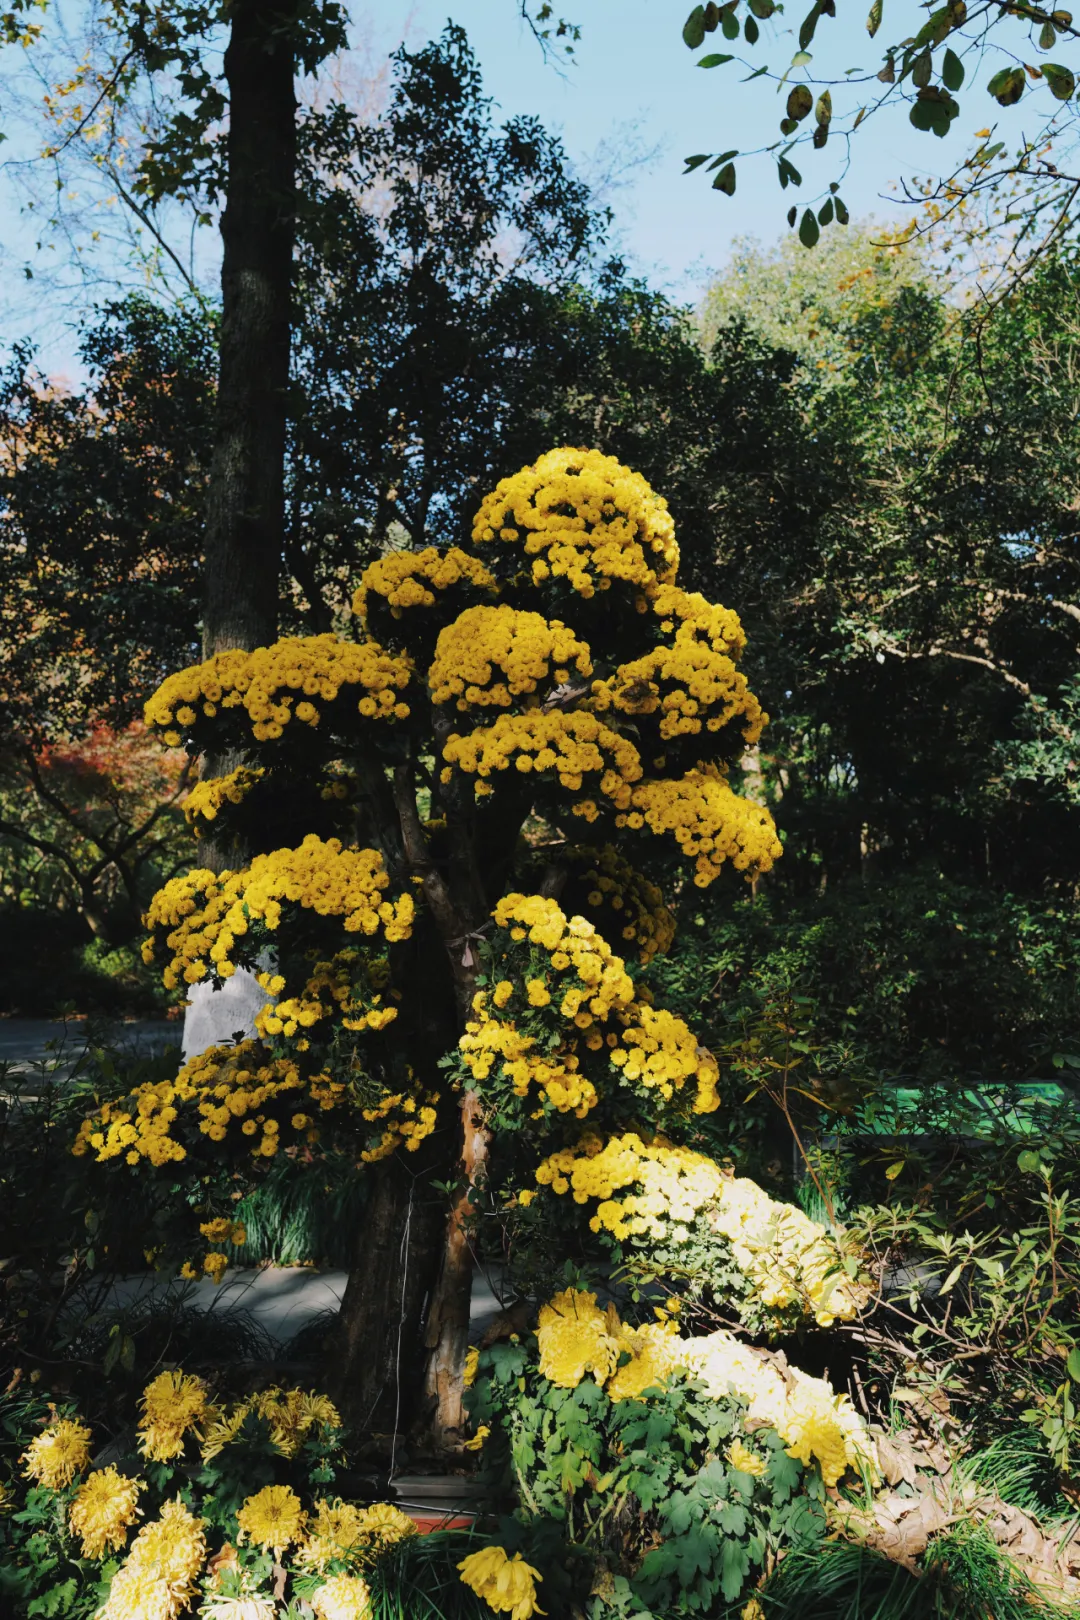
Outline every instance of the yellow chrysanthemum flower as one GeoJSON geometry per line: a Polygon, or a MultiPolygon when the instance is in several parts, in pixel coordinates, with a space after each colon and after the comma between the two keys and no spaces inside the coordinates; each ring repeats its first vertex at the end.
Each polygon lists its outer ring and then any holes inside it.
{"type": "Polygon", "coordinates": [[[247,1540],[264,1549],[272,1551],[279,1561],[286,1547],[301,1540],[307,1516],[296,1493],[289,1486],[269,1485],[245,1500],[237,1515],[242,1540],[247,1540]]]}
{"type": "Polygon", "coordinates": [[[371,1612],[369,1587],[361,1577],[345,1574],[333,1576],[313,1593],[309,1600],[312,1609],[319,1620],[364,1620],[371,1612]]]}
{"type": "Polygon", "coordinates": [[[163,1371],[146,1387],[142,1399],[143,1414],[138,1423],[140,1451],[152,1461],[167,1461],[182,1454],[186,1432],[196,1428],[207,1415],[210,1404],[209,1394],[203,1380],[177,1371],[163,1371]]]}
{"type": "Polygon", "coordinates": [[[120,1474],[113,1465],[92,1472],[79,1488],[69,1510],[69,1525],[72,1533],[80,1538],[84,1557],[101,1560],[107,1552],[119,1550],[125,1543],[128,1529],[135,1521],[138,1511],[138,1496],[143,1487],[141,1481],[120,1474]]]}
{"type": "Polygon", "coordinates": [[[538,1571],[523,1560],[520,1554],[509,1557],[502,1547],[490,1546],[468,1556],[457,1565],[463,1583],[475,1592],[497,1613],[509,1614],[512,1620],[528,1620],[535,1614],[544,1614],[537,1601],[536,1582],[543,1580],[538,1571]]]}
{"type": "Polygon", "coordinates": [[[31,1441],[23,1457],[25,1474],[47,1488],[58,1490],[70,1484],[75,1475],[86,1467],[90,1459],[91,1430],[78,1420],[60,1419],[51,1424],[31,1441]]]}

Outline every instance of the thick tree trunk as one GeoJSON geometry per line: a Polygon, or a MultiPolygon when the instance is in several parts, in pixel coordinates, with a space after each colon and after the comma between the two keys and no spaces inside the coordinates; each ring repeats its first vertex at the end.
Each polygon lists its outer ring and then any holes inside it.
{"type": "Polygon", "coordinates": [[[473,1213],[472,1194],[486,1163],[490,1137],[483,1125],[476,1095],[466,1091],[461,1104],[461,1183],[453,1203],[443,1239],[441,1262],[427,1317],[425,1336],[426,1362],[424,1377],[425,1418],[436,1450],[457,1450],[463,1441],[466,1416],[464,1405],[464,1365],[468,1344],[474,1263],[467,1223],[473,1213]]]}
{"type": "Polygon", "coordinates": [[[420,1157],[399,1152],[368,1170],[369,1196],[356,1237],[355,1254],[341,1308],[335,1350],[336,1369],[330,1383],[346,1423],[355,1434],[372,1441],[383,1461],[392,1461],[401,1441],[416,1424],[424,1361],[423,1315],[433,1286],[446,1207],[430,1186],[431,1165],[411,1162],[420,1157]]]}
{"type": "Polygon", "coordinates": [[[229,91],[228,184],[223,220],[222,317],[216,438],[210,474],[205,549],[204,656],[232,648],[250,649],[275,639],[284,531],[284,475],[296,165],[296,103],[294,85],[296,3],[265,4],[265,0],[233,0],[225,70],[229,91]]]}

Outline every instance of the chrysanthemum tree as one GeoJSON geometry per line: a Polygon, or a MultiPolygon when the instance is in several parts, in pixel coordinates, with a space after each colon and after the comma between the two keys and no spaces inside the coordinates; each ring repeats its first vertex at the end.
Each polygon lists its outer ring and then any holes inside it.
{"type": "Polygon", "coordinates": [[[776,1330],[808,1308],[823,1322],[854,1312],[857,1292],[822,1229],[680,1144],[718,1103],[716,1062],[681,1018],[659,1006],[646,985],[648,962],[672,943],[675,901],[682,886],[767,871],[781,850],[769,812],[732,789],[728,771],[767,722],[738,665],[745,639],[736,614],[678,586],[678,546],[667,504],[636,474],[596,451],[559,448],[501,484],[481,502],[468,545],[388,553],[365,570],[348,633],[282,640],[253,652],[226,652],[168,678],[146,709],[166,744],[241,761],[227,777],[201,780],[188,803],[192,820],[244,853],[235,871],[192,870],[154,898],[147,951],[176,992],[250,968],[267,993],[253,1036],[195,1057],[174,1080],[105,1106],[83,1129],[77,1150],[187,1187],[186,1271],[220,1272],[232,1237],[228,1176],[290,1155],[298,1172],[329,1152],[348,1152],[367,1166],[368,1198],[342,1314],[338,1392],[355,1426],[371,1433],[423,1418],[445,1441],[462,1433],[473,1215],[479,1188],[526,1236],[542,1231],[550,1250],[568,1214],[579,1215],[575,1258],[678,1272],[690,1289],[723,1297],[751,1331],[776,1330]]]}

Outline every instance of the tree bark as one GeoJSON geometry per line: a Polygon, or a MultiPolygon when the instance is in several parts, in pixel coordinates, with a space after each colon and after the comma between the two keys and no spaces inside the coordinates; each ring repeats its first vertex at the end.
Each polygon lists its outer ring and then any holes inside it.
{"type": "Polygon", "coordinates": [[[401,1438],[411,1431],[419,1415],[417,1397],[422,1384],[424,1357],[423,1311],[431,1294],[445,1207],[429,1185],[433,1165],[408,1162],[421,1156],[398,1152],[368,1170],[369,1195],[356,1237],[355,1254],[341,1307],[335,1344],[336,1374],[329,1382],[349,1430],[374,1444],[382,1460],[392,1463],[401,1438]]]}
{"type": "Polygon", "coordinates": [[[210,473],[205,544],[204,657],[232,648],[248,649],[275,640],[284,537],[284,475],[296,173],[296,101],[293,81],[297,1],[233,0],[225,69],[229,89],[228,180],[223,218],[222,313],[216,435],[210,473]]]}

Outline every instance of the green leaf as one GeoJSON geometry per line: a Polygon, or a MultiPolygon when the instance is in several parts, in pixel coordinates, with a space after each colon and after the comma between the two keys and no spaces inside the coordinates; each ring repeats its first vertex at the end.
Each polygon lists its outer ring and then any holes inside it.
{"type": "Polygon", "coordinates": [[[792,68],[802,67],[811,63],[813,59],[812,55],[804,50],[800,50],[794,55],[790,64],[792,68]]]}
{"type": "Polygon", "coordinates": [[[683,28],[682,35],[685,44],[691,49],[697,49],[703,43],[705,32],[704,5],[697,5],[690,14],[683,28]]]}
{"type": "Polygon", "coordinates": [[[1066,1361],[1066,1369],[1070,1378],[1075,1382],[1080,1383],[1080,1347],[1074,1347],[1070,1351],[1066,1361]]]}
{"type": "Polygon", "coordinates": [[[792,206],[788,212],[787,218],[789,227],[794,229],[798,211],[796,206],[792,206]]]}
{"type": "Polygon", "coordinates": [[[780,183],[783,190],[788,184],[801,185],[802,177],[800,173],[787,157],[782,157],[779,161],[778,169],[780,183]]]}
{"type": "Polygon", "coordinates": [[[728,162],[719,172],[713,182],[713,189],[718,189],[730,196],[734,194],[736,187],[736,171],[733,163],[728,162]]]}
{"type": "Polygon", "coordinates": [[[702,58],[697,64],[698,68],[711,69],[729,62],[735,58],[730,54],[716,53],[712,53],[702,58]]]}
{"type": "Polygon", "coordinates": [[[814,247],[819,239],[820,232],[817,220],[812,210],[806,209],[800,222],[799,229],[799,237],[804,246],[809,249],[814,247]]]}
{"type": "Polygon", "coordinates": [[[911,69],[911,80],[920,89],[928,86],[932,75],[933,65],[932,56],[930,50],[924,50],[915,59],[911,69]]]}
{"type": "Polygon", "coordinates": [[[752,45],[756,44],[760,36],[760,32],[758,24],[751,14],[745,18],[743,29],[746,40],[748,44],[752,45]]]}
{"type": "Polygon", "coordinates": [[[962,86],[965,75],[964,65],[961,60],[952,49],[948,48],[945,52],[941,71],[942,81],[947,89],[952,92],[958,91],[962,86]]]}
{"type": "Polygon", "coordinates": [[[1057,64],[1045,63],[1042,68],[1042,73],[1053,95],[1058,99],[1064,101],[1070,99],[1076,89],[1076,78],[1070,70],[1057,64]]]}
{"type": "Polygon", "coordinates": [[[815,117],[819,126],[827,127],[831,123],[832,113],[831,91],[825,90],[817,101],[815,109],[815,117]]]}
{"type": "Polygon", "coordinates": [[[696,154],[684,159],[686,166],[684,173],[690,173],[708,160],[710,154],[696,154]]]}
{"type": "Polygon", "coordinates": [[[834,205],[831,196],[818,212],[818,222],[821,227],[825,227],[832,221],[834,212],[834,205]]]}
{"type": "Polygon", "coordinates": [[[815,33],[818,19],[821,14],[819,4],[815,3],[811,9],[804,18],[799,28],[798,39],[800,49],[805,50],[811,42],[815,33]]]}
{"type": "Polygon", "coordinates": [[[894,1181],[898,1178],[905,1168],[905,1160],[898,1160],[889,1165],[885,1171],[885,1176],[887,1180],[894,1181]]]}
{"type": "Polygon", "coordinates": [[[838,196],[835,200],[835,209],[837,222],[842,225],[848,225],[850,216],[846,205],[845,205],[838,196]]]}
{"type": "Polygon", "coordinates": [[[766,20],[772,16],[776,9],[775,0],[748,0],[749,8],[754,15],[760,20],[766,20]]]}
{"type": "Polygon", "coordinates": [[[738,18],[733,10],[728,10],[723,13],[721,20],[721,28],[725,38],[729,40],[735,40],[739,38],[740,28],[738,18]]]}
{"type": "Polygon", "coordinates": [[[1040,1154],[1037,1150],[1027,1149],[1018,1154],[1017,1161],[1017,1167],[1023,1173],[1036,1173],[1040,1170],[1041,1164],[1040,1154]]]}
{"type": "Polygon", "coordinates": [[[881,25],[883,14],[883,0],[874,0],[866,21],[866,27],[871,39],[875,36],[881,25]]]}
{"type": "Polygon", "coordinates": [[[809,88],[803,85],[797,85],[791,90],[787,99],[786,108],[788,117],[800,121],[810,114],[813,106],[813,97],[809,88]]]}
{"type": "Polygon", "coordinates": [[[1039,49],[1046,51],[1054,47],[1057,37],[1057,32],[1052,21],[1048,20],[1042,26],[1038,38],[1039,49]]]}
{"type": "Polygon", "coordinates": [[[740,1594],[749,1566],[749,1555],[746,1547],[738,1540],[728,1537],[723,1542],[721,1557],[721,1590],[726,1601],[730,1603],[735,1601],[740,1594]]]}
{"type": "Polygon", "coordinates": [[[1020,100],[1026,86],[1026,76],[1022,67],[1015,66],[1001,70],[993,76],[987,86],[988,93],[1003,106],[1011,106],[1020,100]]]}

